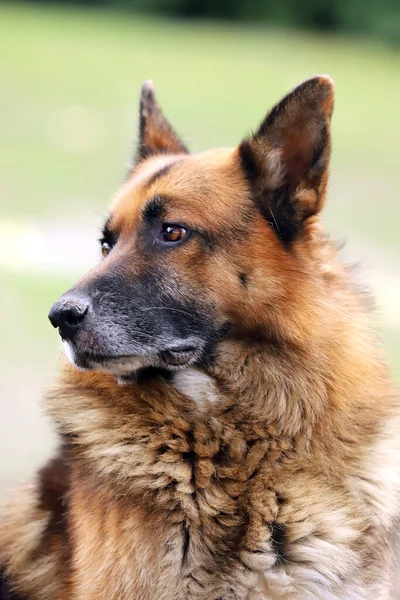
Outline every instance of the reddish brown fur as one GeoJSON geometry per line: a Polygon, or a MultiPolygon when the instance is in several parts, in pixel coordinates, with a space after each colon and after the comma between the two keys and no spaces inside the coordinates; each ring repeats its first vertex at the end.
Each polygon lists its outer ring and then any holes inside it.
{"type": "MultiPolygon", "coordinates": [[[[325,198],[330,141],[329,131],[316,169],[305,172],[318,136],[316,110],[328,127],[334,101],[330,82],[322,77],[310,87],[301,88],[301,102],[290,96],[285,117],[261,127],[273,127],[268,146],[263,146],[258,133],[246,143],[257,172],[257,185],[251,187],[243,172],[240,150],[214,150],[193,157],[180,149],[172,132],[170,154],[153,156],[139,163],[114,200],[110,225],[120,236],[120,245],[85,278],[122,266],[136,276],[150,267],[137,233],[144,204],[154,195],[172,199],[165,219],[200,227],[212,234],[213,252],[196,241],[183,247],[180,252],[156,259],[173,265],[190,297],[201,295],[234,325],[217,345],[212,363],[181,373],[173,384],[157,377],[120,387],[112,376],[99,372],[80,372],[66,364],[54,390],[47,397],[47,409],[64,443],[59,465],[53,463],[30,491],[23,494],[7,512],[1,530],[0,561],[12,586],[30,600],[68,598],[80,600],[154,599],[387,600],[390,596],[394,533],[399,514],[399,406],[362,299],[322,232],[318,215],[325,198]],[[290,200],[296,208],[299,231],[288,249],[258,209],[253,199],[268,181],[273,188],[289,183],[290,200]],[[160,178],[153,175],[168,165],[160,178]]],[[[157,126],[148,121],[148,141],[157,135],[157,126]]]]}

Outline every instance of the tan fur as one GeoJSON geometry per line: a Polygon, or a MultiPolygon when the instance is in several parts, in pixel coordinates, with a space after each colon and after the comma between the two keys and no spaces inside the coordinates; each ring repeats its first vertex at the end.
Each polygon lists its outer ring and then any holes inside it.
{"type": "MultiPolygon", "coordinates": [[[[400,407],[362,300],[321,229],[317,213],[324,201],[327,173],[323,174],[317,212],[307,215],[302,233],[288,253],[260,213],[248,218],[252,200],[235,150],[210,151],[197,156],[182,154],[151,158],[138,165],[113,202],[112,225],[121,235],[122,245],[85,277],[90,278],[107,269],[116,269],[129,257],[129,270],[136,275],[148,267],[145,256],[135,259],[129,244],[147,198],[159,194],[175,199],[167,217],[212,230],[217,239],[229,236],[207,259],[197,244],[189,245],[171,261],[192,294],[204,289],[220,313],[228,316],[237,327],[216,345],[214,361],[206,367],[193,366],[174,375],[169,383],[160,377],[119,386],[113,376],[98,372],[81,372],[65,364],[57,384],[47,398],[47,408],[63,443],[61,456],[69,472],[64,491],[66,519],[63,529],[44,539],[43,535],[54,509],[40,501],[43,485],[26,489],[7,512],[0,529],[0,560],[11,583],[30,600],[65,598],[81,600],[386,600],[390,598],[395,532],[399,516],[400,407]],[[166,174],[148,186],[150,177],[165,165],[172,165],[166,174]],[[250,273],[250,284],[243,290],[236,274],[250,273]]],[[[295,198],[308,212],[312,196],[300,183],[295,198]]],[[[280,156],[270,155],[269,168],[280,156]]]]}

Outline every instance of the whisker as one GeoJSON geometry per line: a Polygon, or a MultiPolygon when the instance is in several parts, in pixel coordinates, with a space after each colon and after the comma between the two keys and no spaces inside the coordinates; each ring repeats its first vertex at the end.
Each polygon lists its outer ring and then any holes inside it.
{"type": "Polygon", "coordinates": [[[142,330],[134,329],[130,329],[129,331],[136,334],[146,336],[154,340],[155,338],[154,334],[150,334],[142,330]]]}
{"type": "Polygon", "coordinates": [[[279,233],[280,231],[280,230],[274,214],[270,206],[268,206],[269,210],[274,222],[276,228],[279,233]]]}
{"type": "Polygon", "coordinates": [[[192,314],[188,311],[186,311],[182,309],[178,309],[170,307],[155,306],[153,307],[148,307],[139,309],[142,311],[157,310],[167,310],[175,312],[179,312],[188,316],[192,316],[192,314]]]}

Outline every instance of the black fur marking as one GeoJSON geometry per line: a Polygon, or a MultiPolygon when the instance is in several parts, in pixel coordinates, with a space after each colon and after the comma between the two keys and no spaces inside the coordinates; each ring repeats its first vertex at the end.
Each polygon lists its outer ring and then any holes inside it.
{"type": "Polygon", "coordinates": [[[164,212],[165,204],[165,200],[159,196],[155,196],[149,200],[143,209],[143,216],[144,220],[148,222],[152,221],[156,219],[160,219],[161,221],[164,212]]]}
{"type": "Polygon", "coordinates": [[[232,328],[232,324],[228,321],[219,326],[215,328],[212,335],[209,339],[205,347],[201,359],[197,362],[205,368],[210,368],[215,360],[216,359],[215,350],[217,343],[227,337],[232,328]]]}
{"type": "Polygon", "coordinates": [[[158,452],[159,456],[161,456],[167,452],[169,451],[169,447],[167,445],[163,445],[158,448],[158,452]]]}
{"type": "Polygon", "coordinates": [[[239,276],[239,278],[243,286],[246,287],[248,282],[246,273],[240,273],[239,276]]]}
{"type": "Polygon", "coordinates": [[[280,506],[285,504],[286,502],[285,498],[280,494],[278,492],[276,495],[276,500],[277,502],[280,506]]]}
{"type": "Polygon", "coordinates": [[[40,484],[40,509],[50,512],[50,518],[48,524],[41,541],[42,546],[47,547],[51,539],[54,535],[63,540],[65,556],[69,556],[69,543],[67,535],[68,502],[67,495],[69,487],[69,474],[67,464],[62,456],[50,460],[38,473],[38,477],[40,484]]]}
{"type": "Polygon", "coordinates": [[[244,374],[248,366],[249,362],[249,357],[247,356],[246,355],[245,359],[242,364],[240,368],[241,373],[244,374]]]}
{"type": "Polygon", "coordinates": [[[177,162],[179,161],[175,161],[165,166],[150,176],[146,183],[146,184],[149,188],[152,185],[159,179],[165,175],[171,170],[172,166],[177,162]]]}
{"type": "Polygon", "coordinates": [[[150,379],[151,380],[156,378],[160,378],[167,382],[171,381],[173,374],[167,370],[162,368],[154,367],[143,367],[137,371],[137,384],[139,385],[148,383],[150,379]]]}
{"type": "Polygon", "coordinates": [[[326,166],[325,161],[325,151],[327,147],[328,141],[328,131],[327,124],[323,123],[321,126],[317,143],[313,149],[309,164],[309,169],[311,170],[314,177],[321,175],[326,166]]]}
{"type": "MultiPolygon", "coordinates": [[[[197,461],[197,454],[192,450],[187,452],[183,452],[182,455],[183,460],[191,466],[194,467],[197,461]]],[[[189,437],[193,438],[193,436],[191,432],[190,431],[191,435],[189,437]]]]}
{"type": "Polygon", "coordinates": [[[287,187],[282,187],[272,190],[266,190],[264,197],[257,199],[256,202],[261,212],[282,243],[286,246],[292,242],[303,229],[303,224],[297,212],[295,204],[290,200],[290,193],[287,187]]]}
{"type": "Polygon", "coordinates": [[[225,467],[231,465],[233,461],[231,457],[227,454],[226,446],[224,446],[214,455],[213,459],[213,463],[216,465],[225,467]]]}
{"type": "Polygon", "coordinates": [[[261,176],[260,169],[254,156],[253,150],[251,147],[249,140],[244,140],[239,147],[239,155],[242,169],[246,179],[250,184],[252,189],[257,178],[261,176]]]}
{"type": "Polygon", "coordinates": [[[105,231],[109,231],[112,218],[110,214],[106,220],[106,221],[103,227],[103,234],[105,231]]]}
{"type": "Polygon", "coordinates": [[[4,573],[0,570],[0,600],[26,600],[25,598],[18,594],[13,591],[9,583],[6,579],[4,573]]]}
{"type": "Polygon", "coordinates": [[[252,149],[248,140],[246,140],[240,145],[239,152],[242,169],[250,187],[254,203],[284,246],[288,249],[291,243],[302,230],[302,224],[297,214],[296,208],[290,198],[290,192],[287,186],[282,186],[276,189],[263,188],[260,184],[263,176],[252,149]]]}
{"type": "Polygon", "coordinates": [[[287,560],[285,551],[286,541],[285,537],[286,527],[285,525],[274,522],[270,523],[271,533],[271,542],[273,550],[277,558],[278,562],[281,562],[287,560]]]}
{"type": "Polygon", "coordinates": [[[184,532],[183,530],[184,538],[183,542],[182,561],[182,565],[186,564],[188,556],[188,554],[190,546],[190,532],[188,527],[184,525],[184,532]]]}

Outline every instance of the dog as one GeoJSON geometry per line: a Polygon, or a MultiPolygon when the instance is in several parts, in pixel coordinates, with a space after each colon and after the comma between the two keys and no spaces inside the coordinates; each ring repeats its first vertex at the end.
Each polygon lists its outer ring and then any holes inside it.
{"type": "Polygon", "coordinates": [[[146,82],[141,91],[139,141],[129,175],[115,196],[100,239],[103,259],[54,304],[48,317],[61,336],[67,357],[56,383],[45,400],[60,441],[58,454],[40,470],[32,484],[17,491],[3,515],[0,530],[1,598],[37,600],[388,600],[391,592],[396,532],[400,511],[400,405],[369,318],[366,300],[353,281],[351,270],[339,262],[336,249],[323,232],[320,216],[326,195],[331,142],[330,129],[334,92],[331,78],[317,75],[298,86],[272,109],[256,131],[234,149],[217,149],[192,156],[162,113],[151,82],[146,82]]]}

